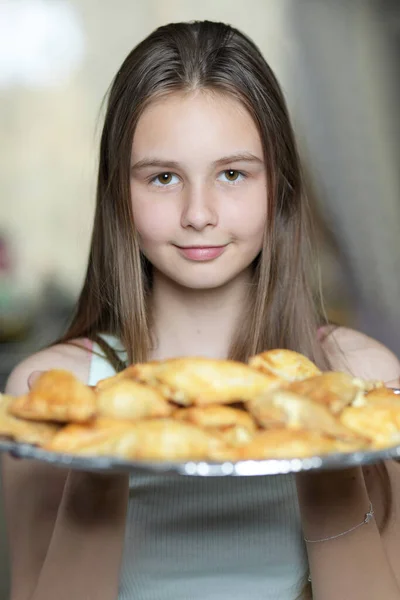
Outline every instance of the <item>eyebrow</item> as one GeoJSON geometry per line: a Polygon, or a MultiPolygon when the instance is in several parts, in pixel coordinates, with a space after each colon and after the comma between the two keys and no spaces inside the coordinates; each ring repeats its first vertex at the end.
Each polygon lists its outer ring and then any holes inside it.
{"type": "MultiPolygon", "coordinates": [[[[238,153],[222,157],[212,163],[214,167],[215,167],[238,162],[243,162],[259,164],[264,164],[264,161],[250,152],[241,152],[238,153]]],[[[149,157],[141,160],[132,165],[131,170],[136,171],[146,168],[163,168],[176,169],[180,167],[180,163],[174,161],[164,160],[157,158],[149,157]]]]}

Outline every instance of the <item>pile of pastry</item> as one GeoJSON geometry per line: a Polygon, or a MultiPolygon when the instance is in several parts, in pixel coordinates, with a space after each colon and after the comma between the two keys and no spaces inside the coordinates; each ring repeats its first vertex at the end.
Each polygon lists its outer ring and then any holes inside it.
{"type": "Polygon", "coordinates": [[[289,350],[271,350],[252,357],[247,364],[230,360],[216,360],[205,358],[178,358],[132,365],[114,376],[100,381],[94,389],[82,383],[70,372],[59,370],[48,371],[39,377],[28,394],[18,397],[0,396],[0,434],[18,441],[37,445],[49,451],[85,456],[112,456],[131,460],[164,461],[206,460],[215,462],[277,458],[300,458],[331,453],[380,449],[400,445],[400,397],[381,383],[365,381],[340,372],[322,372],[303,355],[289,350]]]}

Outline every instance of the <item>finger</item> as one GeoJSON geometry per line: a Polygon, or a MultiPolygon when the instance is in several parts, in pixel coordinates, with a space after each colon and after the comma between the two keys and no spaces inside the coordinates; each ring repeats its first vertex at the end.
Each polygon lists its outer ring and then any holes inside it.
{"type": "Polygon", "coordinates": [[[46,371],[41,371],[37,370],[32,372],[28,379],[28,386],[30,390],[32,386],[41,374],[45,372],[46,371]]]}

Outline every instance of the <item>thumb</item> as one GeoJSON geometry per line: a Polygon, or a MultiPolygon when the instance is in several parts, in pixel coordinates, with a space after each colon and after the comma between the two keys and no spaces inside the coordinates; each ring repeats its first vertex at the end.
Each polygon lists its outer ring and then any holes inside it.
{"type": "Polygon", "coordinates": [[[33,385],[40,376],[40,375],[44,373],[46,371],[35,370],[37,371],[33,371],[28,378],[28,385],[29,389],[31,389],[33,385]]]}

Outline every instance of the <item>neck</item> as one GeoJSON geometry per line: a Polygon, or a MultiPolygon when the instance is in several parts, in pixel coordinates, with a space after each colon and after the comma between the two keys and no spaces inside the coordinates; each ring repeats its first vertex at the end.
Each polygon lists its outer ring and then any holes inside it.
{"type": "Polygon", "coordinates": [[[158,272],[154,273],[152,297],[152,317],[154,341],[154,346],[150,357],[154,360],[159,360],[175,356],[204,356],[212,358],[224,358],[228,356],[230,346],[238,326],[243,318],[251,280],[250,271],[246,271],[233,281],[220,288],[208,290],[195,290],[184,288],[166,278],[158,272]]]}

